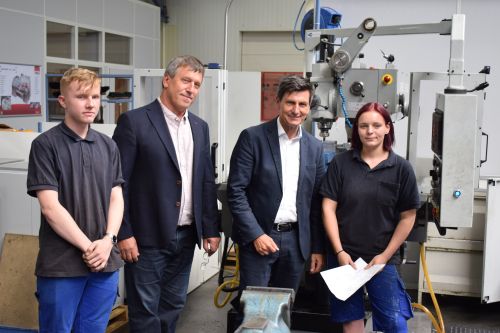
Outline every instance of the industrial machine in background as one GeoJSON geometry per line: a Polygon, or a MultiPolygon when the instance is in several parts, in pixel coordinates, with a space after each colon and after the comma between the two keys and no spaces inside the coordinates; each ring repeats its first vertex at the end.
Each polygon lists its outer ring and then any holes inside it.
{"type": "MultiPolygon", "coordinates": [[[[500,271],[492,256],[498,251],[491,239],[499,231],[499,217],[494,207],[498,205],[497,179],[480,180],[480,165],[486,158],[481,158],[483,100],[488,70],[477,73],[464,73],[463,55],[464,15],[454,15],[452,20],[444,20],[438,23],[381,27],[374,18],[364,19],[357,28],[340,29],[341,14],[334,10],[321,8],[322,26],[315,23],[310,27],[312,13],[304,15],[303,32],[305,43],[305,74],[316,87],[311,113],[315,134],[322,139],[331,156],[338,152],[349,148],[350,127],[359,107],[368,102],[377,101],[386,106],[395,119],[400,118],[395,124],[399,131],[404,126],[405,154],[417,172],[423,207],[419,212],[419,227],[415,229],[413,240],[425,244],[425,256],[436,292],[454,294],[459,290],[466,290],[465,295],[480,296],[482,301],[489,303],[500,300],[500,292],[497,288],[500,271]],[[372,37],[411,34],[436,34],[451,36],[451,59],[449,73],[418,72],[404,73],[395,67],[395,55],[380,53],[387,63],[381,68],[367,68],[362,50],[372,37]],[[437,94],[434,126],[429,123],[434,139],[427,149],[433,153],[433,159],[423,159],[417,155],[420,113],[421,84],[427,81],[446,82],[448,89],[437,94]],[[341,123],[346,130],[346,141],[332,140],[332,132],[341,123]],[[473,228],[473,238],[457,241],[456,234],[473,228]],[[442,263],[456,256],[456,265],[451,269],[442,263]],[[426,228],[429,221],[436,222],[437,228],[426,228]],[[463,285],[480,285],[478,290],[463,285]]],[[[218,184],[226,181],[231,153],[238,136],[243,129],[260,123],[261,76],[256,72],[232,72],[225,69],[207,69],[200,96],[190,111],[199,115],[209,123],[213,157],[218,184]]],[[[328,290],[318,288],[320,276],[306,276],[305,281],[295,296],[291,312],[292,324],[302,324],[291,328],[296,329],[319,331],[329,323],[329,312],[316,310],[327,305],[328,290]]],[[[162,70],[135,70],[134,102],[140,105],[155,98],[159,93],[162,70]]],[[[412,277],[419,276],[413,287],[422,292],[428,292],[428,285],[423,279],[423,273],[417,269],[412,277]]],[[[329,327],[330,331],[340,331],[342,327],[329,327]]],[[[231,224],[231,217],[227,216],[226,226],[231,224]]]]}
{"type": "MultiPolygon", "coordinates": [[[[493,262],[493,257],[498,250],[493,238],[500,228],[500,217],[495,207],[499,206],[497,190],[498,178],[480,179],[480,167],[487,159],[488,142],[486,138],[485,158],[480,157],[483,138],[482,126],[483,104],[489,71],[488,65],[477,73],[466,73],[464,62],[465,15],[459,14],[437,23],[388,26],[380,26],[375,19],[369,17],[363,20],[358,27],[344,29],[327,27],[340,22],[341,14],[333,10],[324,10],[316,0],[314,7],[314,21],[311,27],[310,14],[306,14],[307,23],[302,25],[305,48],[305,74],[315,86],[315,94],[311,107],[311,117],[316,126],[313,130],[325,143],[325,151],[329,150],[330,157],[336,153],[350,148],[352,121],[360,107],[369,102],[378,102],[386,107],[394,117],[407,118],[406,122],[398,122],[395,127],[406,123],[406,157],[415,169],[420,190],[422,205],[418,215],[418,225],[424,227],[424,231],[415,230],[411,239],[420,243],[426,242],[426,256],[440,258],[445,254],[464,253],[452,262],[450,273],[443,272],[443,265],[429,275],[436,280],[441,293],[457,294],[460,289],[466,290],[463,295],[481,297],[482,302],[488,303],[500,301],[500,287],[498,283],[500,272],[500,262],[493,262]],[[385,68],[366,68],[364,55],[360,52],[372,37],[382,36],[407,35],[414,34],[436,34],[450,36],[450,54],[449,67],[446,73],[421,72],[403,73],[394,66],[395,55],[382,55],[386,60],[385,68]],[[417,154],[420,114],[420,101],[421,83],[428,80],[447,81],[447,87],[435,95],[436,102],[432,117],[432,144],[427,150],[432,149],[433,159],[421,159],[417,154]],[[484,239],[477,239],[477,230],[470,240],[466,236],[457,243],[456,233],[462,228],[472,228],[474,220],[484,221],[484,239]],[[329,140],[332,124],[344,121],[347,139],[343,142],[329,140]],[[482,262],[480,282],[471,264],[472,258],[477,259],[478,250],[482,252],[482,262]],[[427,222],[434,222],[440,235],[426,230],[427,222]]],[[[429,290],[420,272],[418,293],[429,290]]]]}

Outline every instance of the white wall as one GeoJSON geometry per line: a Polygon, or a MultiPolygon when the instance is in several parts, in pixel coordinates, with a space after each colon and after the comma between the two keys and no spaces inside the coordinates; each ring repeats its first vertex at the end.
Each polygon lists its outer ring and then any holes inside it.
{"type": "MultiPolygon", "coordinates": [[[[495,130],[496,124],[500,123],[500,113],[496,112],[496,106],[500,104],[499,84],[500,46],[494,27],[496,17],[490,13],[500,12],[500,2],[493,0],[461,0],[461,10],[466,16],[465,66],[466,72],[477,72],[485,65],[491,66],[492,72],[489,78],[483,123],[483,130],[490,135],[490,144],[487,161],[480,170],[482,175],[500,175],[500,151],[494,142],[500,142],[500,131],[495,130]]],[[[198,57],[204,62],[223,62],[224,17],[227,0],[202,1],[198,0],[169,0],[170,26],[177,36],[171,39],[172,45],[168,45],[169,40],[164,40],[164,50],[176,49],[179,54],[192,54],[198,57]]],[[[411,1],[389,0],[380,1],[366,0],[351,1],[345,0],[322,0],[322,6],[328,6],[337,10],[343,15],[342,27],[357,27],[365,17],[374,17],[380,26],[423,23],[436,23],[446,18],[450,18],[456,11],[456,0],[435,1],[431,0],[411,1]]],[[[263,32],[268,31],[291,31],[302,0],[234,0],[229,10],[228,31],[228,51],[227,68],[232,71],[241,70],[242,32],[251,31],[263,32]]],[[[380,49],[395,55],[397,68],[403,71],[429,71],[444,72],[448,69],[449,53],[449,37],[434,35],[373,37],[363,51],[369,65],[380,67],[384,65],[384,60],[381,56],[380,49]]],[[[422,113],[431,113],[434,106],[433,97],[423,106],[422,113]]],[[[418,137],[427,138],[431,136],[430,127],[424,127],[418,137]]],[[[422,155],[427,156],[430,152],[430,148],[424,148],[422,155]]]]}
{"type": "Polygon", "coordinates": [[[0,123],[5,123],[12,127],[36,130],[38,122],[46,120],[45,113],[45,84],[46,62],[60,62],[58,58],[45,58],[46,28],[46,20],[106,32],[132,37],[132,66],[110,65],[102,62],[85,62],[74,60],[67,60],[69,64],[76,63],[88,66],[103,68],[103,73],[108,73],[105,67],[109,66],[112,75],[114,68],[130,67],[147,68],[156,68],[160,66],[160,8],[137,0],[32,0],[28,1],[10,0],[1,0],[0,5],[0,40],[2,44],[0,50],[0,63],[38,65],[42,66],[42,116],[6,117],[0,117],[0,123]]]}

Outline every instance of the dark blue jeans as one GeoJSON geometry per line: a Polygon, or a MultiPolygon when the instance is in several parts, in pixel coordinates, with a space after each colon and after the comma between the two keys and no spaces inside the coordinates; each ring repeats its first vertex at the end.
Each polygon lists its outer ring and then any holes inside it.
{"type": "Polygon", "coordinates": [[[305,261],[302,257],[299,246],[297,230],[281,232],[272,230],[269,236],[274,240],[280,250],[272,254],[265,256],[260,255],[255,249],[253,242],[247,245],[239,248],[240,272],[240,289],[242,290],[249,286],[269,286],[283,288],[291,288],[297,291],[303,273],[305,261]]]}
{"type": "Polygon", "coordinates": [[[195,236],[192,228],[177,230],[175,241],[166,249],[138,247],[140,255],[138,262],[125,264],[125,272],[127,299],[129,310],[129,325],[131,333],[157,332],[168,333],[174,333],[177,321],[186,301],[187,291],[195,244],[195,236]]]}
{"type": "Polygon", "coordinates": [[[69,277],[65,278],[43,277],[37,277],[37,295],[39,303],[39,333],[66,333],[105,332],[113,305],[116,299],[118,289],[118,271],[110,273],[91,273],[84,277],[69,277]]]}

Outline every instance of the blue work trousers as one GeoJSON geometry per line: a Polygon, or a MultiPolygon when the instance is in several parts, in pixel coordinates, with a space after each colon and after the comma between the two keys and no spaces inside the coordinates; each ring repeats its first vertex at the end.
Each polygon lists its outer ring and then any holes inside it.
{"type": "Polygon", "coordinates": [[[37,296],[39,304],[39,333],[84,333],[93,332],[97,333],[105,332],[111,311],[117,296],[119,275],[117,271],[109,273],[92,273],[84,277],[69,277],[65,278],[51,277],[37,277],[37,296]]]}
{"type": "MultiPolygon", "coordinates": [[[[410,299],[405,290],[403,282],[399,276],[397,271],[395,265],[388,264],[368,282],[365,285],[372,308],[372,314],[373,330],[388,333],[407,333],[407,320],[413,316],[410,299]]],[[[364,290],[361,288],[345,301],[338,300],[332,293],[330,298],[331,304],[331,317],[333,321],[341,323],[362,319],[365,317],[364,300],[364,290]]]]}

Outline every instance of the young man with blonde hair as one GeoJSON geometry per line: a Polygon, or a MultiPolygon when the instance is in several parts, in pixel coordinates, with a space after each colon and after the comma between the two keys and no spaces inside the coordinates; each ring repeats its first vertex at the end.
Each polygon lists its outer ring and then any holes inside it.
{"type": "Polygon", "coordinates": [[[61,80],[61,93],[58,100],[65,111],[64,121],[57,126],[41,134],[33,141],[30,153],[27,184],[28,194],[38,198],[42,214],[39,236],[39,251],[36,265],[37,287],[36,293],[39,303],[39,320],[40,332],[104,332],[117,294],[118,270],[123,265],[116,245],[116,236],[119,230],[123,214],[122,178],[119,152],[115,143],[108,137],[91,129],[90,125],[98,114],[100,105],[100,79],[93,71],[80,68],[72,68],[65,73],[61,80]]]}

